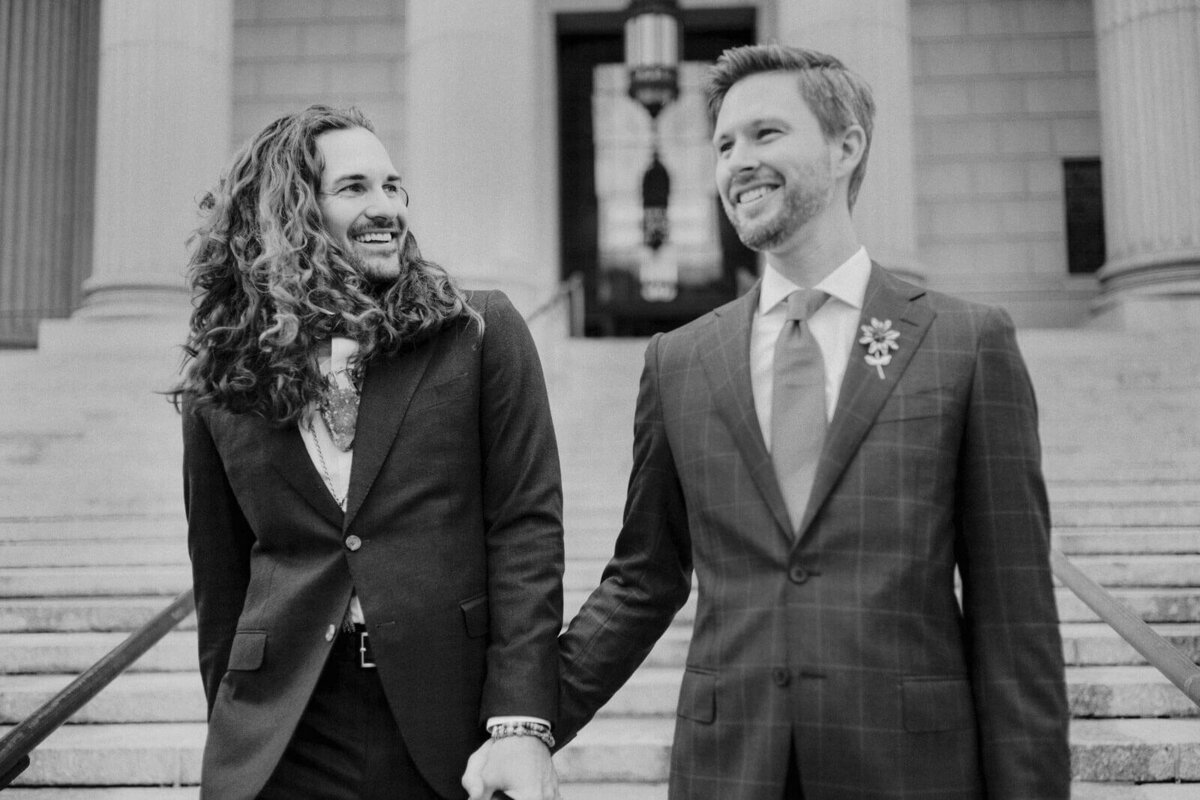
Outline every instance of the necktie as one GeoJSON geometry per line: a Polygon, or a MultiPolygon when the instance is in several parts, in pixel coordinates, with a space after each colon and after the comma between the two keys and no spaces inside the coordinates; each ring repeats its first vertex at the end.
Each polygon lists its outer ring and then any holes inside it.
{"type": "Polygon", "coordinates": [[[787,301],[787,319],[776,343],[774,359],[771,431],[772,441],[772,459],[794,533],[798,531],[808,500],[827,428],[824,365],[820,350],[806,322],[829,296],[822,291],[801,289],[790,294],[787,301]]]}

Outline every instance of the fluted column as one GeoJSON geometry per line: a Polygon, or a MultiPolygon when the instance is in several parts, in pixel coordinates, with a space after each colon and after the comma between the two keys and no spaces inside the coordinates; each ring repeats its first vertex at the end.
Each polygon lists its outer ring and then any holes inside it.
{"type": "Polygon", "coordinates": [[[1103,294],[1101,306],[1119,305],[1126,300],[1149,297],[1182,297],[1200,292],[1200,0],[1095,0],[1095,10],[1101,114],[1104,197],[1107,262],[1099,273],[1103,294]]]}
{"type": "Polygon", "coordinates": [[[90,253],[92,232],[91,199],[95,129],[95,58],[99,6],[90,0],[61,0],[52,4],[35,0],[10,0],[0,11],[0,52],[6,53],[7,68],[0,72],[0,157],[0,343],[32,344],[41,319],[68,316],[78,304],[79,288],[90,253]]]}
{"type": "Polygon", "coordinates": [[[231,108],[232,0],[107,0],[102,4],[93,271],[84,285],[85,300],[81,315],[88,317],[152,317],[185,315],[188,306],[183,276],[187,255],[185,242],[198,223],[197,200],[215,181],[228,155],[231,108]]]}
{"type": "Polygon", "coordinates": [[[917,260],[912,99],[909,3],[895,0],[866,0],[850,3],[843,0],[789,0],[778,4],[778,40],[783,43],[808,47],[836,56],[871,85],[876,99],[877,111],[866,176],[853,213],[856,231],[874,259],[908,278],[923,281],[924,270],[917,260]]]}
{"type": "Polygon", "coordinates": [[[554,135],[553,77],[540,69],[549,37],[549,15],[540,12],[538,0],[409,0],[406,9],[407,48],[406,91],[406,150],[393,156],[411,190],[410,222],[425,255],[438,262],[469,287],[504,288],[521,311],[528,312],[557,285],[556,247],[557,216],[553,178],[557,151],[554,135]]]}

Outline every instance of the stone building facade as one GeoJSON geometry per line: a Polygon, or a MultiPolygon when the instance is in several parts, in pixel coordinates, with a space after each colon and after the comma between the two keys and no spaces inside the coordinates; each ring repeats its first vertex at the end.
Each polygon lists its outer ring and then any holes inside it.
{"type": "MultiPolygon", "coordinates": [[[[412,224],[426,253],[470,285],[499,286],[527,313],[546,300],[574,270],[564,233],[573,223],[564,200],[563,164],[562,49],[568,31],[616,36],[624,0],[7,0],[0,14],[0,44],[5,50],[0,191],[0,345],[32,345],[41,319],[184,319],[188,305],[181,276],[197,199],[239,143],[276,116],[315,102],[359,106],[372,117],[412,193],[412,224]]],[[[1198,324],[1193,298],[1200,293],[1200,0],[682,0],[685,31],[692,20],[720,43],[722,19],[738,19],[754,40],[796,43],[836,53],[874,85],[880,109],[868,176],[855,215],[861,234],[875,259],[934,288],[1005,306],[1023,326],[1198,324]]]]}

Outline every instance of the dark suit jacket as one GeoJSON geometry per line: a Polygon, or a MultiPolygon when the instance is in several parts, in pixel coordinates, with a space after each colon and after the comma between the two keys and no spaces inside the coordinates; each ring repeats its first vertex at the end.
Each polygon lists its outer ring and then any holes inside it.
{"type": "Polygon", "coordinates": [[[687,596],[693,566],[699,586],[698,609],[679,702],[671,774],[671,798],[780,799],[790,743],[794,740],[806,800],[865,798],[1067,798],[1069,773],[1062,651],[1048,562],[1049,512],[1041,471],[1034,395],[1006,313],[917,289],[873,265],[861,320],[888,320],[901,336],[882,380],[859,344],[852,352],[798,539],[794,536],[754,409],[749,368],[749,333],[759,289],[678,330],[655,338],[648,347],[636,413],[633,469],[623,527],[601,584],[562,637],[560,742],[570,738],[638,665],[687,596]],[[955,568],[962,576],[962,608],[955,597],[955,568]]]}
{"type": "Polygon", "coordinates": [[[490,715],[523,714],[556,720],[558,687],[556,638],[562,621],[561,487],[556,447],[540,363],[527,329],[503,293],[475,293],[469,301],[485,316],[485,334],[465,323],[453,324],[401,354],[369,364],[362,389],[347,512],[340,511],[308,456],[298,429],[184,402],[184,483],[197,609],[201,668],[211,716],[203,769],[203,795],[223,800],[254,797],[276,765],[307,703],[354,588],[362,602],[383,686],[405,742],[426,780],[446,797],[465,796],[459,782],[469,754],[484,738],[481,721],[490,715]],[[343,546],[352,533],[363,541],[356,553],[343,546]]]}

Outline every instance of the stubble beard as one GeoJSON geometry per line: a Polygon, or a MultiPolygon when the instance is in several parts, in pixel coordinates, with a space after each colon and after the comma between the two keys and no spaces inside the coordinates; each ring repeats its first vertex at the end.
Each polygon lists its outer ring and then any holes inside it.
{"type": "Polygon", "coordinates": [[[391,287],[399,279],[402,269],[399,251],[394,257],[394,263],[381,264],[358,253],[352,247],[347,250],[346,259],[350,266],[359,274],[365,278],[376,291],[382,292],[391,287]]]}
{"type": "Polygon", "coordinates": [[[735,207],[731,213],[726,207],[727,214],[743,244],[750,249],[761,252],[769,252],[782,246],[793,234],[819,215],[832,200],[832,177],[814,167],[798,179],[792,178],[778,191],[782,192],[781,205],[777,212],[764,219],[742,219],[735,207]]]}

